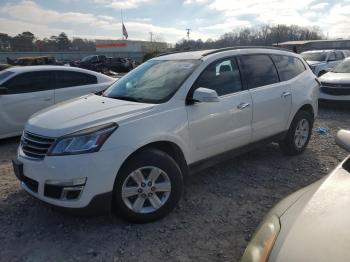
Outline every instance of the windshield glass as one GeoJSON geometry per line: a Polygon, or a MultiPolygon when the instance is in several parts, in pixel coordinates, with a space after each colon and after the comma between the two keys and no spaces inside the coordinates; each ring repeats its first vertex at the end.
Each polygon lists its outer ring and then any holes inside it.
{"type": "Polygon", "coordinates": [[[350,59],[347,59],[345,60],[336,66],[332,71],[332,72],[337,73],[350,73],[350,59]]]}
{"type": "Polygon", "coordinates": [[[84,62],[91,60],[94,56],[95,55],[90,55],[92,56],[87,56],[82,59],[81,61],[84,62]]]}
{"type": "Polygon", "coordinates": [[[302,53],[301,55],[305,60],[310,61],[325,61],[327,56],[327,53],[325,52],[313,52],[311,53],[302,53]]]}
{"type": "Polygon", "coordinates": [[[0,72],[0,83],[2,81],[11,75],[15,73],[11,71],[3,71],[5,72],[0,72]]]}
{"type": "Polygon", "coordinates": [[[103,95],[107,97],[146,103],[162,103],[170,99],[182,84],[198,65],[200,60],[154,60],[146,62],[132,71],[115,83],[105,91],[103,95]]]}

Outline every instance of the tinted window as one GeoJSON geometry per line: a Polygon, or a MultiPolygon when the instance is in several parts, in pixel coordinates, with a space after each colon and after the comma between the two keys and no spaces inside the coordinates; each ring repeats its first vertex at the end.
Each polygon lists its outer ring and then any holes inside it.
{"type": "Polygon", "coordinates": [[[208,88],[216,91],[219,96],[220,96],[236,92],[242,90],[240,75],[238,67],[236,61],[233,59],[227,59],[213,63],[206,68],[197,80],[194,86],[194,89],[201,87],[208,88]]]}
{"type": "Polygon", "coordinates": [[[344,56],[342,52],[338,51],[336,52],[335,53],[336,60],[343,60],[344,58],[344,56]]]}
{"type": "Polygon", "coordinates": [[[266,55],[247,55],[239,57],[239,64],[245,79],[248,88],[254,88],[267,85],[273,84],[279,82],[278,74],[274,65],[270,57],[266,55]]]}
{"type": "Polygon", "coordinates": [[[303,63],[297,58],[289,56],[275,55],[271,55],[272,58],[277,68],[281,81],[286,81],[295,77],[305,71],[306,69],[303,63]]]}
{"type": "Polygon", "coordinates": [[[8,94],[13,94],[33,92],[43,91],[47,90],[54,89],[53,80],[53,71],[37,71],[35,72],[29,72],[20,74],[15,76],[7,81],[2,85],[8,88],[8,94]]]}
{"type": "Polygon", "coordinates": [[[335,55],[335,53],[334,52],[330,53],[330,54],[328,58],[328,61],[335,61],[336,60],[335,55]]]}
{"type": "Polygon", "coordinates": [[[57,79],[56,88],[61,88],[79,86],[85,85],[96,84],[97,82],[97,77],[93,75],[88,74],[79,72],[67,71],[56,71],[56,75],[57,79]]]}

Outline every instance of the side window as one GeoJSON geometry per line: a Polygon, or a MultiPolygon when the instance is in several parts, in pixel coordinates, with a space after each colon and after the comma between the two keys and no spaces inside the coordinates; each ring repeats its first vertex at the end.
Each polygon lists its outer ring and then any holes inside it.
{"type": "Polygon", "coordinates": [[[333,52],[331,53],[330,54],[328,58],[328,61],[335,61],[336,60],[335,53],[333,52]]]}
{"type": "Polygon", "coordinates": [[[36,71],[34,72],[28,72],[17,75],[5,82],[2,86],[8,88],[8,94],[14,94],[34,92],[44,91],[54,89],[53,76],[53,71],[36,71]]]}
{"type": "Polygon", "coordinates": [[[202,73],[197,80],[194,85],[195,89],[201,87],[212,89],[216,91],[219,97],[221,96],[237,92],[242,90],[241,80],[240,77],[240,73],[235,59],[227,59],[214,62],[207,67],[202,73]]]}
{"type": "Polygon", "coordinates": [[[282,55],[270,55],[273,60],[277,68],[280,78],[281,81],[286,81],[291,79],[295,77],[305,71],[306,69],[304,65],[300,60],[300,59],[294,57],[282,55]]]}
{"type": "Polygon", "coordinates": [[[268,55],[262,55],[245,55],[239,57],[239,65],[245,80],[249,89],[272,84],[279,82],[278,74],[274,65],[271,59],[268,55]]]}
{"type": "Polygon", "coordinates": [[[84,73],[71,71],[56,71],[56,77],[57,79],[56,88],[62,88],[87,85],[93,84],[97,84],[97,78],[96,76],[84,73]]]}
{"type": "Polygon", "coordinates": [[[342,52],[341,51],[337,51],[336,50],[335,55],[336,60],[343,60],[344,58],[344,56],[342,52]]]}

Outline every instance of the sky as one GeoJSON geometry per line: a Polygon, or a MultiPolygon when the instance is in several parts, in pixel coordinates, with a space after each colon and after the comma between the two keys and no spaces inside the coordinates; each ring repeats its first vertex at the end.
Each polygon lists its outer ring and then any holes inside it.
{"type": "Polygon", "coordinates": [[[70,37],[79,37],[91,39],[121,39],[122,35],[121,24],[121,10],[123,10],[124,23],[129,35],[129,39],[136,40],[149,40],[151,31],[155,40],[164,41],[174,43],[186,37],[186,27],[191,29],[190,38],[206,40],[210,38],[216,39],[225,33],[245,27],[252,27],[264,24],[296,24],[302,26],[319,26],[323,32],[331,38],[350,38],[350,0],[326,0],[322,1],[308,0],[161,0],[12,0],[8,1],[0,0],[0,32],[15,35],[24,31],[30,31],[40,38],[47,37],[64,32],[70,37]]]}

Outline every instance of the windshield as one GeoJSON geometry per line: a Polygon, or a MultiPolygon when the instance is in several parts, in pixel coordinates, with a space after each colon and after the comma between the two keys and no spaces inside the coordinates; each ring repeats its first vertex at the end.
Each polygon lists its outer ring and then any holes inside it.
{"type": "Polygon", "coordinates": [[[307,61],[325,61],[327,56],[327,53],[323,52],[314,52],[310,53],[302,53],[301,56],[307,61]]]}
{"type": "Polygon", "coordinates": [[[0,72],[0,82],[1,82],[8,77],[13,74],[15,73],[11,71],[3,71],[5,72],[0,72]]]}
{"type": "Polygon", "coordinates": [[[350,59],[347,59],[345,60],[336,66],[332,71],[332,72],[337,73],[350,73],[350,59]]]}
{"type": "Polygon", "coordinates": [[[81,61],[84,62],[91,60],[94,56],[95,55],[90,55],[92,56],[87,56],[82,59],[81,61]]]}
{"type": "Polygon", "coordinates": [[[103,95],[107,97],[146,103],[163,103],[171,98],[182,84],[198,65],[201,60],[152,60],[147,62],[146,62],[132,71],[115,83],[105,91],[103,95]]]}

